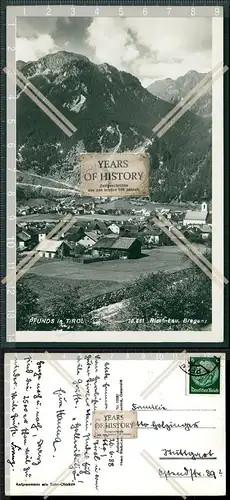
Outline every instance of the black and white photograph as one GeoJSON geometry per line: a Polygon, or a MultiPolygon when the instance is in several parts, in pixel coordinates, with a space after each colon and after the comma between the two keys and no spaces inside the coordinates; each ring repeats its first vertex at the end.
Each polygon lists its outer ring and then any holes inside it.
{"type": "Polygon", "coordinates": [[[16,243],[17,264],[32,256],[34,262],[16,282],[17,332],[26,332],[31,341],[40,333],[43,340],[57,334],[68,340],[73,332],[83,332],[87,342],[87,332],[94,332],[95,342],[100,332],[117,335],[120,340],[127,338],[123,334],[133,332],[142,339],[145,331],[155,341],[170,340],[206,339],[212,338],[213,325],[219,323],[221,331],[222,290],[212,279],[212,265],[221,273],[221,209],[215,209],[220,204],[222,166],[221,119],[215,116],[221,111],[221,77],[210,86],[215,65],[222,60],[221,20],[210,17],[157,17],[17,17],[15,46],[17,75],[16,98],[16,243]],[[80,189],[81,156],[89,153],[114,154],[122,153],[147,154],[149,159],[149,196],[83,196],[80,189]],[[158,129],[158,124],[177,107],[184,112],[172,122],[158,129]],[[187,106],[190,94],[194,99],[194,104],[187,106]],[[217,309],[213,314],[214,296],[217,309]],[[47,108],[57,117],[52,119],[47,108]],[[206,85],[206,91],[201,93],[202,86],[206,85]],[[37,105],[38,97],[44,106],[37,105]],[[63,219],[68,226],[61,225],[63,219]]]}

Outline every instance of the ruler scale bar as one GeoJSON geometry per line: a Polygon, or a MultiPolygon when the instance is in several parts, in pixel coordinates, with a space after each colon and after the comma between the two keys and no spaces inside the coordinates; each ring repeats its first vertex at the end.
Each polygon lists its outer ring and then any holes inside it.
{"type": "Polygon", "coordinates": [[[148,18],[155,17],[159,18],[164,17],[168,18],[173,17],[179,18],[186,17],[204,17],[223,16],[223,3],[219,5],[217,1],[210,5],[204,5],[203,3],[196,5],[196,3],[185,5],[180,2],[164,2],[163,5],[156,6],[146,2],[145,5],[131,2],[129,3],[114,2],[110,5],[105,2],[86,2],[82,5],[76,2],[62,2],[59,4],[50,2],[46,5],[37,3],[37,5],[31,5],[28,3],[19,6],[15,3],[13,8],[16,16],[44,16],[48,17],[51,16],[60,17],[64,16],[75,17],[86,17],[90,16],[103,17],[143,17],[148,18]]]}

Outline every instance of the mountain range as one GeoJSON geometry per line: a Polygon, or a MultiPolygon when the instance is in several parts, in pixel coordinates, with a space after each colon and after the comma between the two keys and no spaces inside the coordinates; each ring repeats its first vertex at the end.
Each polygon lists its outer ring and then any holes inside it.
{"type": "Polygon", "coordinates": [[[148,152],[150,156],[150,171],[151,197],[154,201],[169,202],[173,200],[182,201],[201,201],[204,195],[211,199],[211,116],[203,117],[188,111],[160,138],[153,132],[153,128],[175,105],[154,95],[144,88],[136,77],[126,72],[120,71],[108,64],[96,65],[83,55],[62,51],[57,53],[47,55],[36,61],[26,63],[19,61],[17,67],[23,74],[75,126],[77,130],[69,137],[22,91],[17,87],[17,168],[22,171],[60,180],[75,186],[79,179],[79,163],[77,158],[81,153],[92,152],[128,151],[139,152],[148,152]]]}
{"type": "MultiPolygon", "coordinates": [[[[198,84],[199,84],[204,77],[209,74],[211,75],[211,72],[207,73],[199,73],[196,71],[192,70],[181,76],[175,80],[168,78],[161,80],[157,80],[152,83],[148,88],[149,92],[154,95],[162,99],[175,105],[183,100],[184,97],[198,84]]],[[[210,117],[212,112],[212,93],[210,89],[205,95],[204,95],[191,107],[191,111],[201,116],[206,117],[210,117]]]]}

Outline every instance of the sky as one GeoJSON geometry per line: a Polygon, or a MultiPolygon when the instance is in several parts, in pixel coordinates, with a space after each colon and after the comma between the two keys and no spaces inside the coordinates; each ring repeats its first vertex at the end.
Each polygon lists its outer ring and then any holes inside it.
{"type": "Polygon", "coordinates": [[[119,70],[126,71],[138,77],[145,88],[156,80],[168,78],[176,79],[191,70],[205,73],[211,70],[212,52],[212,18],[206,18],[114,18],[89,18],[39,17],[29,18],[22,17],[17,20],[16,58],[26,62],[36,60],[45,55],[63,50],[83,54],[96,64],[107,63],[113,65],[119,70]]]}

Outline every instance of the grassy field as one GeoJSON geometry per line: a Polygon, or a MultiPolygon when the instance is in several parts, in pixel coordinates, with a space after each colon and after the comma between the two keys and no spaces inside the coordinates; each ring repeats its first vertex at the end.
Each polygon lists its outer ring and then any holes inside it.
{"type": "MultiPolygon", "coordinates": [[[[191,263],[185,257],[178,247],[162,247],[145,251],[142,258],[133,260],[116,260],[104,262],[97,262],[85,264],[64,260],[59,260],[43,262],[30,269],[27,273],[42,277],[59,278],[68,280],[105,282],[115,282],[124,283],[135,279],[142,275],[162,271],[171,273],[188,267],[191,263]]],[[[95,288],[97,288],[97,283],[94,283],[95,288]]]]}
{"type": "MultiPolygon", "coordinates": [[[[61,297],[65,295],[70,296],[76,296],[76,300],[87,301],[87,299],[102,295],[108,292],[112,292],[121,288],[142,275],[163,271],[170,273],[186,269],[191,265],[191,261],[175,246],[162,247],[145,251],[145,255],[141,259],[131,260],[118,260],[103,262],[96,262],[84,265],[80,263],[67,260],[50,260],[39,262],[35,266],[30,269],[22,279],[29,285],[30,289],[38,293],[39,299],[39,304],[46,315],[52,308],[52,302],[56,296],[61,297]]],[[[204,251],[205,245],[199,246],[200,251],[204,251]]]]}
{"type": "Polygon", "coordinates": [[[116,290],[122,286],[118,282],[106,280],[102,281],[84,280],[84,279],[76,281],[69,276],[69,278],[64,280],[62,278],[54,276],[48,276],[44,277],[44,275],[27,274],[23,279],[31,289],[38,293],[40,305],[41,305],[45,312],[49,309],[49,304],[50,300],[54,299],[56,295],[71,293],[74,293],[74,287],[78,288],[80,296],[83,301],[98,295],[116,290]]]}
{"type": "Polygon", "coordinates": [[[29,286],[33,290],[39,295],[39,301],[45,312],[49,309],[49,303],[58,295],[73,294],[75,287],[79,289],[80,296],[83,301],[88,299],[105,293],[114,291],[122,287],[127,283],[145,274],[153,273],[158,271],[175,272],[189,267],[190,263],[180,251],[177,247],[163,247],[156,249],[148,250],[143,258],[135,260],[118,260],[103,262],[96,262],[84,265],[80,263],[71,261],[60,260],[50,261],[38,263],[27,272],[26,276],[22,278],[29,286]]]}
{"type": "MultiPolygon", "coordinates": [[[[109,330],[114,328],[114,322],[125,321],[126,315],[131,313],[125,309],[134,293],[133,285],[127,286],[139,277],[161,271],[168,273],[176,273],[169,279],[171,283],[179,279],[189,280],[189,276],[193,275],[194,271],[190,267],[192,262],[175,246],[147,250],[143,258],[135,260],[118,260],[103,262],[96,262],[88,264],[83,264],[69,260],[43,260],[30,269],[22,279],[28,285],[30,289],[38,294],[38,312],[42,318],[57,315],[55,308],[61,309],[63,303],[71,312],[75,307],[81,310],[94,311],[94,317],[104,324],[103,329],[109,330]]],[[[202,253],[206,247],[199,245],[199,249],[202,253]]],[[[162,277],[163,283],[166,278],[162,277]]]]}

